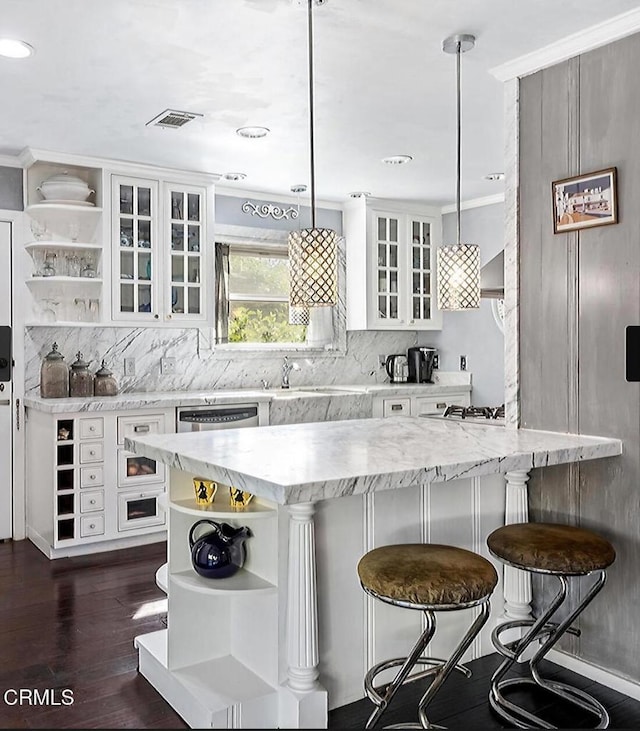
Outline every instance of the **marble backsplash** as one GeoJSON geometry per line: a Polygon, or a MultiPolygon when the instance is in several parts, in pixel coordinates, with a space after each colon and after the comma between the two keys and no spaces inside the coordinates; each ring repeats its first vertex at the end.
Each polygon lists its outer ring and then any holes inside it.
{"type": "Polygon", "coordinates": [[[346,353],[290,351],[230,351],[229,347],[211,348],[197,328],[47,327],[32,326],[25,330],[25,395],[39,395],[40,363],[55,341],[68,364],[74,361],[79,350],[90,363],[92,371],[98,370],[102,358],[114,373],[121,392],[132,392],[245,388],[261,388],[263,379],[275,388],[280,386],[282,361],[285,354],[300,366],[300,370],[291,371],[290,385],[361,384],[383,383],[388,381],[385,370],[378,366],[378,354],[406,353],[407,348],[416,345],[429,345],[429,333],[364,331],[347,331],[346,353]],[[174,376],[161,374],[160,362],[163,357],[176,358],[177,372],[174,376]],[[124,357],[135,357],[135,376],[124,376],[124,357]]]}

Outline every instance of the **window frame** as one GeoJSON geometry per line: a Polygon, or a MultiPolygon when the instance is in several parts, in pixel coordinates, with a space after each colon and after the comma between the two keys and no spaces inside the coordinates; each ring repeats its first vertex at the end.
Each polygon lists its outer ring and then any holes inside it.
{"type": "MultiPolygon", "coordinates": [[[[231,353],[240,352],[249,357],[261,357],[267,354],[279,355],[295,352],[334,357],[346,354],[346,262],[343,236],[338,237],[338,304],[332,308],[331,318],[332,340],[321,345],[306,342],[292,343],[216,343],[216,325],[206,330],[199,329],[199,347],[203,352],[209,350],[214,354],[218,353],[221,358],[228,358],[231,353]]],[[[245,247],[248,251],[252,249],[262,251],[270,249],[282,251],[288,244],[288,231],[224,224],[215,224],[212,239],[212,247],[219,243],[228,245],[233,248],[245,247]]],[[[211,271],[215,282],[215,255],[209,258],[214,261],[211,271]]],[[[322,310],[326,308],[311,308],[311,318],[314,319],[314,309],[322,310]]],[[[218,315],[214,306],[214,324],[218,315]]],[[[318,313],[316,313],[317,320],[321,321],[318,313]]]]}

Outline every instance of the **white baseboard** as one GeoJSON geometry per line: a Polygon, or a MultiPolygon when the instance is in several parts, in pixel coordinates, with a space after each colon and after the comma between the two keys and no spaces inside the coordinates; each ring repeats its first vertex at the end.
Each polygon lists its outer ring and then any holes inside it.
{"type": "Polygon", "coordinates": [[[640,682],[636,682],[622,677],[600,667],[560,651],[551,649],[544,658],[561,666],[635,699],[640,701],[640,682]]]}

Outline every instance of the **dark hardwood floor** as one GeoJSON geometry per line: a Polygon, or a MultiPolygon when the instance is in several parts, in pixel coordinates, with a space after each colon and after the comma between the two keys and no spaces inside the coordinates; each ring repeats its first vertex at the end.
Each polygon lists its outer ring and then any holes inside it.
{"type": "MultiPolygon", "coordinates": [[[[165,543],[77,558],[49,560],[27,540],[0,544],[0,728],[185,729],[187,725],[137,671],[137,652],[133,645],[134,636],[166,627],[166,598],[154,583],[155,570],[165,561],[165,543]],[[63,705],[69,691],[73,693],[73,705],[63,705]],[[22,689],[23,704],[14,703],[22,689]]],[[[457,674],[449,678],[430,707],[429,720],[452,729],[497,729],[507,727],[491,711],[486,700],[489,678],[500,659],[494,655],[470,663],[474,676],[468,680],[457,674]]],[[[610,709],[613,729],[640,729],[640,703],[547,662],[546,673],[589,690],[610,709]]],[[[415,707],[423,689],[419,682],[402,689],[379,725],[416,721],[415,707]]],[[[329,712],[329,727],[339,729],[363,729],[373,705],[365,699],[329,712]]],[[[562,728],[579,728],[589,724],[591,718],[553,712],[546,697],[529,693],[524,701],[562,728]]]]}

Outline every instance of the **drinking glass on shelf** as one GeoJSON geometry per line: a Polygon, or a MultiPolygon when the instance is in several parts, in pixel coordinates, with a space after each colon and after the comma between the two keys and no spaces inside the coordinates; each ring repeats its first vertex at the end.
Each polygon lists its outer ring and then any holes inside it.
{"type": "Polygon", "coordinates": [[[30,225],[35,240],[39,241],[44,239],[48,234],[45,224],[44,224],[36,219],[32,219],[30,225]]]}
{"type": "Polygon", "coordinates": [[[42,276],[45,277],[55,276],[56,274],[55,262],[56,254],[54,253],[47,253],[41,272],[42,276]]]}
{"type": "Polygon", "coordinates": [[[95,278],[96,274],[95,268],[92,257],[88,256],[81,259],[81,276],[87,278],[95,278]]]}
{"type": "Polygon", "coordinates": [[[77,242],[79,235],[79,231],[80,231],[78,223],[69,223],[68,226],[69,235],[73,243],[77,242]]]}
{"type": "Polygon", "coordinates": [[[80,260],[78,256],[74,254],[70,255],[67,255],[66,259],[67,261],[67,268],[68,276],[75,277],[79,277],[81,273],[81,264],[80,260]]]}

